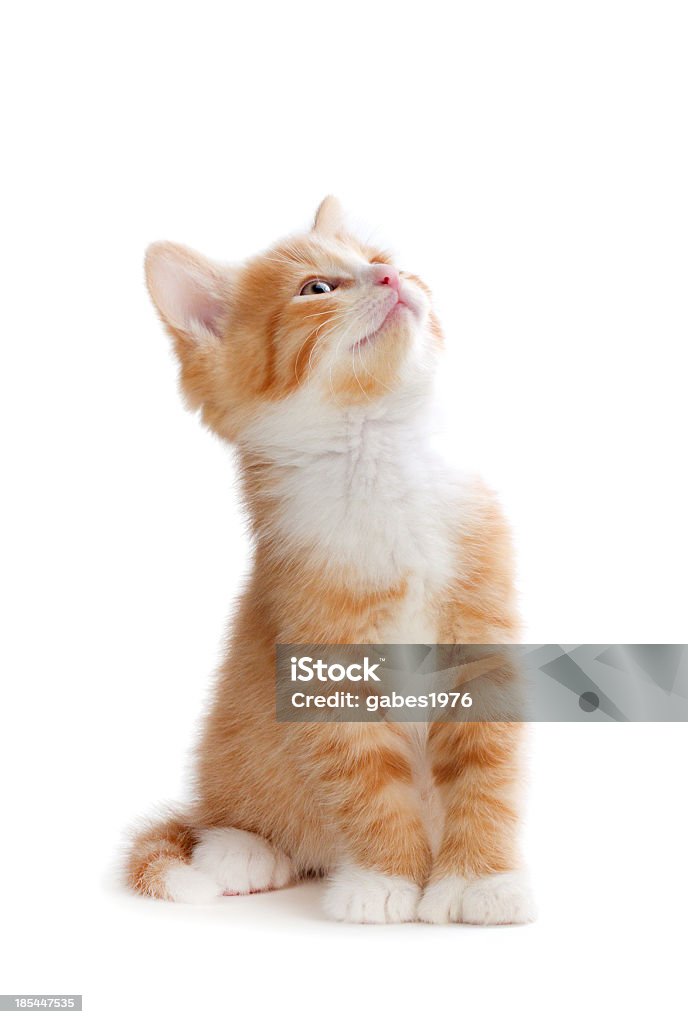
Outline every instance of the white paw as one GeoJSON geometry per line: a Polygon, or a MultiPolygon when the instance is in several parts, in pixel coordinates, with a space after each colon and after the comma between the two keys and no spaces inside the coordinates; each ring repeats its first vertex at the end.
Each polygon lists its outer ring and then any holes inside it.
{"type": "Polygon", "coordinates": [[[416,884],[407,879],[355,867],[342,867],[336,871],[330,879],[324,900],[324,910],[334,920],[358,923],[398,923],[416,920],[416,913],[420,890],[416,884]]]}
{"type": "Polygon", "coordinates": [[[444,924],[461,921],[463,898],[468,882],[464,877],[456,875],[445,878],[428,886],[423,894],[418,907],[418,919],[425,922],[436,924],[444,924]]]}
{"type": "Polygon", "coordinates": [[[215,883],[220,894],[244,894],[285,887],[294,875],[290,859],[256,834],[233,828],[219,828],[205,831],[194,849],[192,860],[193,869],[215,883]]]}
{"type": "Polygon", "coordinates": [[[180,861],[166,868],[164,876],[165,892],[168,899],[178,903],[201,904],[213,902],[216,898],[222,894],[222,889],[213,879],[195,868],[190,864],[180,861]]]}
{"type": "Polygon", "coordinates": [[[489,925],[526,923],[535,919],[536,911],[531,891],[525,876],[519,872],[508,872],[469,880],[461,876],[451,876],[428,886],[420,902],[418,912],[419,919],[431,923],[463,922],[468,924],[489,925]]]}
{"type": "Polygon", "coordinates": [[[510,872],[489,876],[471,881],[464,892],[462,918],[465,923],[484,925],[513,924],[525,923],[535,920],[537,913],[533,896],[526,877],[520,872],[510,872]]]}

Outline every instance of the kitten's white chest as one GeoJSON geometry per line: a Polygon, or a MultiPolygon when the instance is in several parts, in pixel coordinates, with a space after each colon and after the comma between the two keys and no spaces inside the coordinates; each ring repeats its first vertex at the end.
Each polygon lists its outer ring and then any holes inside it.
{"type": "Polygon", "coordinates": [[[352,572],[369,589],[382,589],[403,583],[404,593],[394,619],[380,640],[391,643],[432,643],[438,640],[430,609],[437,604],[433,599],[448,583],[456,567],[457,486],[448,480],[446,469],[409,431],[376,424],[361,431],[357,444],[342,452],[330,452],[305,461],[295,472],[286,474],[280,484],[280,531],[286,540],[296,540],[302,548],[312,551],[317,561],[337,571],[352,572]]]}
{"type": "Polygon", "coordinates": [[[379,640],[391,643],[437,642],[437,629],[431,611],[457,571],[457,534],[465,492],[461,479],[452,473],[434,446],[432,425],[426,406],[406,405],[399,399],[371,410],[344,410],[318,405],[307,389],[289,399],[253,429],[249,440],[255,449],[269,452],[276,471],[271,490],[277,515],[267,526],[270,542],[305,553],[322,570],[371,592],[402,586],[405,592],[379,640]]]}

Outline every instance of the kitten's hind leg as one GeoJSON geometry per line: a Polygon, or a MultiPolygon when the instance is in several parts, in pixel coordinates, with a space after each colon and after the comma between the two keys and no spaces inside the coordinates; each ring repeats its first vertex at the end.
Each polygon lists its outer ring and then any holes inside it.
{"type": "Polygon", "coordinates": [[[219,895],[239,895],[286,887],[293,879],[295,873],[290,859],[258,835],[235,828],[215,828],[201,831],[192,856],[190,867],[193,871],[201,874],[215,883],[219,895]]]}

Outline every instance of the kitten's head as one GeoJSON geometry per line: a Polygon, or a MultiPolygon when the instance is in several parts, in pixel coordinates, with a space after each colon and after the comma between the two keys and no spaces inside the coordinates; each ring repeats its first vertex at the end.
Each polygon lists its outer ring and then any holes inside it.
{"type": "Polygon", "coordinates": [[[181,384],[190,406],[202,409],[204,421],[220,435],[233,441],[263,414],[299,397],[329,411],[366,408],[427,390],[442,335],[430,309],[428,288],[417,278],[396,268],[388,254],[367,246],[347,231],[339,202],[328,196],[319,207],[311,231],[276,244],[272,249],[238,266],[218,265],[183,247],[167,242],[152,244],[146,255],[146,276],[151,297],[174,342],[181,366],[181,384]]]}

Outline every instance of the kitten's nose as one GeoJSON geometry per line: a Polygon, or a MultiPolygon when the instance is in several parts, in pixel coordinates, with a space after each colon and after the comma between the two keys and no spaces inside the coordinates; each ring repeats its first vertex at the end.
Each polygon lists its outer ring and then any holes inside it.
{"type": "Polygon", "coordinates": [[[394,267],[384,264],[376,268],[375,277],[375,283],[388,286],[399,292],[400,286],[400,280],[398,271],[394,267]]]}

